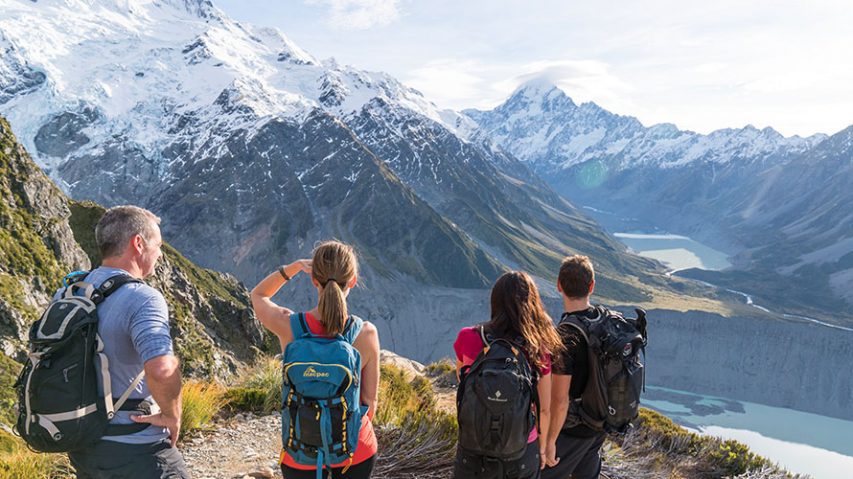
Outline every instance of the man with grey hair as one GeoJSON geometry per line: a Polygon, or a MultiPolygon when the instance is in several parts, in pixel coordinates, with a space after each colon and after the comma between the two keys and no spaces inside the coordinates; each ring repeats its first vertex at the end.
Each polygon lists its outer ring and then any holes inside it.
{"type": "MultiPolygon", "coordinates": [[[[169,325],[167,304],[161,292],[141,282],[126,283],[105,299],[98,307],[98,332],[104,343],[104,352],[108,359],[108,373],[116,391],[135,385],[128,399],[134,410],[117,410],[106,435],[92,447],[68,453],[78,478],[106,479],[111,478],[190,478],[183,458],[176,446],[181,420],[181,378],[178,359],[174,354],[169,325]]],[[[84,281],[98,287],[106,281],[119,275],[126,275],[139,280],[151,275],[161,254],[162,241],[159,226],[160,219],[148,210],[134,206],[118,206],[108,210],[96,225],[95,235],[102,259],[102,265],[89,272],[84,281]]]]}

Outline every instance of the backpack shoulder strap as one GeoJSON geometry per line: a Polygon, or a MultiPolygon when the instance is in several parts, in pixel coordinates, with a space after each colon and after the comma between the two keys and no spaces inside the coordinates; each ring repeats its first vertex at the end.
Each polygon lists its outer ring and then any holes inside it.
{"type": "Polygon", "coordinates": [[[484,346],[485,347],[489,347],[491,343],[488,339],[485,332],[484,325],[481,324],[478,329],[479,334],[484,346]]]}
{"type": "Polygon", "coordinates": [[[313,336],[313,334],[308,326],[306,321],[304,312],[298,312],[290,315],[290,323],[291,329],[294,339],[313,336]]]}
{"type": "Polygon", "coordinates": [[[92,296],[92,301],[96,304],[100,303],[124,285],[130,283],[134,283],[143,284],[143,281],[126,274],[119,274],[111,277],[104,281],[92,296]]]}
{"type": "Polygon", "coordinates": [[[355,340],[361,331],[363,327],[364,321],[359,317],[354,315],[350,315],[348,319],[347,323],[341,335],[347,343],[353,344],[355,340]]]}
{"type": "Polygon", "coordinates": [[[589,337],[586,325],[579,317],[565,313],[564,314],[559,324],[561,325],[565,324],[570,326],[579,331],[588,345],[589,343],[589,337]]]}

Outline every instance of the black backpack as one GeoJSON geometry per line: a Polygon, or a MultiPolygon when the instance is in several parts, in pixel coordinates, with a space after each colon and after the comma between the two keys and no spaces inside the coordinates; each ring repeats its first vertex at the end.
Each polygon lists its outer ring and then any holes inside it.
{"type": "Polygon", "coordinates": [[[641,393],[644,389],[645,373],[644,369],[645,349],[647,342],[647,326],[644,309],[636,309],[637,318],[625,318],[621,313],[609,310],[601,306],[596,306],[597,317],[593,319],[564,313],[559,327],[572,327],[578,330],[587,342],[588,348],[589,370],[588,382],[580,398],[574,398],[570,404],[566,427],[583,424],[594,430],[617,434],[626,432],[631,426],[631,422],[638,416],[641,393]]]}
{"type": "Polygon", "coordinates": [[[457,393],[458,442],[460,448],[468,454],[506,460],[516,460],[524,455],[530,430],[537,424],[532,405],[536,404],[538,412],[538,396],[536,386],[538,376],[532,369],[519,342],[487,336],[481,325],[480,334],[485,347],[470,366],[463,367],[460,373],[461,378],[457,393]]]}
{"type": "Polygon", "coordinates": [[[103,353],[103,342],[98,333],[98,321],[97,306],[107,297],[125,284],[142,282],[127,275],[119,275],[109,278],[99,288],[82,281],[87,272],[78,272],[66,277],[66,287],[61,296],[51,302],[41,317],[30,327],[28,358],[15,384],[18,401],[18,414],[15,430],[33,450],[44,452],[66,452],[92,445],[105,435],[122,435],[144,430],[148,424],[108,425],[116,410],[150,411],[150,405],[142,401],[127,401],[128,396],[142,380],[144,371],[139,374],[119,399],[112,398],[108,359],[103,353]],[[104,395],[98,394],[98,380],[103,386],[104,395]]]}

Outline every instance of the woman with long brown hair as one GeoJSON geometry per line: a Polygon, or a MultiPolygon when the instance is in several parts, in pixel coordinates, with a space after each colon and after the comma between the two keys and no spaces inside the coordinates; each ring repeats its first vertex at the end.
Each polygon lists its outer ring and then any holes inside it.
{"type": "MultiPolygon", "coordinates": [[[[299,378],[293,379],[287,374],[285,381],[310,380],[317,377],[325,379],[343,369],[345,378],[351,374],[358,374],[360,378],[349,377],[349,385],[360,386],[360,404],[368,409],[361,420],[356,448],[347,455],[349,460],[325,466],[306,463],[305,457],[318,457],[318,449],[328,448],[328,443],[334,440],[342,444],[346,453],[346,429],[325,433],[315,432],[314,436],[323,437],[321,447],[309,447],[310,440],[299,436],[308,434],[305,428],[290,431],[293,444],[286,444],[281,456],[281,467],[285,479],[312,479],[319,477],[320,469],[331,470],[331,478],[361,479],[370,477],[374,464],[378,447],[371,421],[376,410],[379,381],[379,343],[377,330],[372,324],[348,313],[346,298],[358,280],[358,264],[354,248],[338,241],[327,241],[315,247],[312,260],[302,259],[281,267],[259,283],[251,293],[252,304],[259,321],[278,337],[287,362],[288,347],[309,339],[322,347],[334,341],[346,341],[358,352],[351,364],[360,366],[360,371],[349,372],[334,364],[322,370],[325,357],[305,358],[298,364],[291,362],[299,378]],[[317,306],[302,314],[272,302],[272,298],[284,284],[301,272],[308,274],[318,294],[317,306]]],[[[331,400],[312,403],[308,395],[300,396],[298,391],[291,389],[286,402],[292,405],[293,422],[313,419],[314,413],[303,415],[306,405],[315,406],[318,422],[323,408],[337,409],[344,422],[354,412],[345,403],[341,390],[336,393],[340,398],[337,404],[331,400]]],[[[332,426],[341,429],[344,425],[330,413],[332,426]]]]}
{"type": "Polygon", "coordinates": [[[551,357],[561,351],[563,346],[551,319],[542,304],[536,285],[528,274],[516,270],[502,275],[493,286],[491,293],[491,316],[489,322],[461,329],[454,345],[460,382],[457,404],[459,408],[460,443],[454,472],[455,478],[521,479],[536,478],[545,464],[545,441],[550,420],[551,357]],[[508,459],[501,452],[509,443],[520,444],[520,457],[508,459]],[[535,427],[523,421],[527,416],[535,417],[535,427]],[[501,374],[510,378],[510,387],[500,379],[501,374]],[[509,434],[521,435],[515,438],[501,437],[509,434]],[[475,448],[466,448],[465,443],[471,444],[475,448]]]}

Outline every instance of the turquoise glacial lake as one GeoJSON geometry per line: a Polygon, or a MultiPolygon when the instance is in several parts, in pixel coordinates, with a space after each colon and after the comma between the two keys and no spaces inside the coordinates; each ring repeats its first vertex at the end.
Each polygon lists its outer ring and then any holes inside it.
{"type": "Polygon", "coordinates": [[[621,233],[615,233],[614,236],[639,255],[655,259],[670,267],[674,271],[691,268],[696,268],[708,270],[723,270],[731,265],[726,254],[696,241],[686,236],[667,234],[621,233]]]}
{"type": "Polygon", "coordinates": [[[697,433],[737,440],[749,446],[751,450],[777,463],[791,472],[810,475],[815,479],[853,479],[853,422],[794,410],[663,388],[649,386],[643,400],[643,405],[666,415],[678,423],[697,433]]]}

